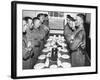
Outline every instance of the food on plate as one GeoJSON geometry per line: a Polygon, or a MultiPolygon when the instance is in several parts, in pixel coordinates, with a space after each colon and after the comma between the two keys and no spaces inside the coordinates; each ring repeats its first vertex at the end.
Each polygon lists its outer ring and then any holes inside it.
{"type": "Polygon", "coordinates": [[[37,63],[34,67],[34,69],[43,69],[45,66],[45,64],[43,63],[37,63]]]}

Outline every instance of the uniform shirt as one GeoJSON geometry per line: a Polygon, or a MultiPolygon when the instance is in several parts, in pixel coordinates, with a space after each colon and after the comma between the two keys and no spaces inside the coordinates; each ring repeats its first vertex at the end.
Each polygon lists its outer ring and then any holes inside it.
{"type": "Polygon", "coordinates": [[[27,40],[31,42],[33,48],[35,45],[39,45],[40,40],[44,38],[44,34],[45,35],[43,30],[39,28],[40,29],[34,29],[29,31],[27,35],[27,40]]]}
{"type": "Polygon", "coordinates": [[[69,42],[71,38],[71,34],[72,36],[73,32],[67,23],[64,28],[64,34],[67,41],[69,44],[69,42]]]}
{"type": "MultiPolygon", "coordinates": [[[[27,54],[26,56],[27,53],[27,49],[26,51],[27,45],[27,39],[26,35],[23,35],[22,46],[22,60],[23,58],[26,59],[27,58],[27,54]]],[[[30,69],[31,67],[31,62],[30,64],[31,60],[29,57],[29,59],[24,61],[23,59],[22,63],[24,63],[22,65],[23,69],[30,69]]],[[[26,34],[27,34],[27,33],[26,32],[26,34]]]]}
{"type": "Polygon", "coordinates": [[[82,49],[81,44],[81,43],[85,44],[85,31],[84,30],[80,30],[76,35],[74,40],[73,43],[70,44],[70,49],[72,50],[71,57],[72,66],[74,67],[85,66],[85,57],[86,53],[84,49],[82,49]],[[85,55],[84,56],[84,54],[85,54],[85,55]]]}
{"type": "Polygon", "coordinates": [[[75,36],[73,43],[70,44],[70,48],[73,50],[77,49],[79,46],[80,48],[83,43],[85,46],[86,42],[86,38],[84,29],[81,29],[75,36]]]}
{"type": "MultiPolygon", "coordinates": [[[[77,33],[74,38],[73,42],[71,43],[69,43],[70,49],[72,50],[71,55],[71,61],[72,67],[77,67],[86,65],[85,64],[85,54],[84,56],[85,52],[84,49],[81,48],[81,44],[85,44],[85,32],[84,28],[82,29],[78,32],[77,33]],[[83,53],[84,53],[84,54],[83,55],[83,53]]],[[[70,34],[71,34],[71,32],[69,29],[67,33],[70,34]]],[[[67,29],[68,29],[68,28],[67,27],[67,29]]],[[[72,34],[73,34],[73,33],[72,32],[72,34]]]]}
{"type": "Polygon", "coordinates": [[[45,34],[44,33],[43,29],[39,28],[40,29],[36,29],[34,28],[33,30],[29,30],[27,34],[27,42],[31,41],[29,42],[31,42],[31,47],[33,48],[34,56],[31,58],[30,63],[32,69],[35,64],[36,64],[38,56],[41,54],[40,51],[41,41],[44,37],[45,34]]]}
{"type": "Polygon", "coordinates": [[[23,35],[22,44],[22,55],[24,56],[26,52],[26,49],[25,49],[27,46],[27,39],[26,35],[23,35]]]}
{"type": "Polygon", "coordinates": [[[41,30],[45,32],[44,34],[46,35],[49,31],[49,29],[46,25],[42,24],[41,23],[40,29],[41,27],[41,30]]]}

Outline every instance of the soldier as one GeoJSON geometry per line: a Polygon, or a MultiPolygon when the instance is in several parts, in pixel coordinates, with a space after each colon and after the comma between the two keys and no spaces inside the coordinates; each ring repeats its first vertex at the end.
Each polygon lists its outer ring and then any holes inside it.
{"type": "Polygon", "coordinates": [[[74,32],[75,28],[75,19],[73,18],[69,15],[67,15],[67,23],[64,27],[64,35],[68,44],[69,44],[70,40],[71,40],[71,36],[74,32]]]}
{"type": "Polygon", "coordinates": [[[23,32],[29,32],[26,30],[30,29],[34,28],[31,26],[33,26],[32,19],[31,17],[24,17],[23,20],[23,32]]]}
{"type": "Polygon", "coordinates": [[[43,24],[47,26],[49,29],[49,21],[48,14],[44,14],[44,18],[45,16],[43,24]]]}
{"type": "Polygon", "coordinates": [[[28,32],[28,29],[32,27],[32,18],[30,17],[24,17],[23,20],[23,26],[22,24],[23,29],[22,27],[23,34],[22,38],[23,36],[22,45],[22,52],[23,62],[22,60],[23,64],[23,69],[30,69],[31,67],[30,66],[30,62],[31,58],[30,60],[31,54],[29,52],[27,55],[28,50],[27,45],[27,36],[26,36],[28,32]]]}
{"type": "Polygon", "coordinates": [[[33,68],[37,61],[38,57],[41,53],[40,52],[41,40],[44,38],[45,34],[43,34],[40,28],[41,23],[39,18],[35,17],[34,19],[33,17],[33,30],[29,33],[28,33],[27,37],[28,43],[28,47],[32,48],[30,49],[33,50],[34,55],[31,59],[31,68],[33,68]]]}
{"type": "Polygon", "coordinates": [[[39,27],[45,31],[45,36],[47,33],[48,35],[49,29],[46,25],[44,25],[43,21],[44,23],[45,18],[44,14],[41,13],[36,16],[40,19],[41,25],[41,27],[39,27]]]}
{"type": "Polygon", "coordinates": [[[49,32],[50,28],[49,25],[49,21],[48,14],[44,14],[44,18],[45,16],[43,24],[47,26],[48,28],[48,30],[46,34],[46,38],[45,39],[47,40],[49,36],[49,32]]]}
{"type": "Polygon", "coordinates": [[[77,33],[76,33],[74,38],[72,42],[70,42],[70,49],[72,50],[71,57],[72,66],[74,67],[83,66],[85,65],[85,53],[86,53],[84,49],[85,49],[85,43],[86,45],[85,38],[86,40],[85,35],[84,24],[83,26],[84,22],[84,20],[83,16],[84,18],[83,14],[78,14],[76,17],[76,26],[78,26],[79,30],[78,28],[78,32],[77,29],[74,31],[77,31],[77,33]],[[81,28],[80,29],[80,27],[81,27],[81,28]]]}

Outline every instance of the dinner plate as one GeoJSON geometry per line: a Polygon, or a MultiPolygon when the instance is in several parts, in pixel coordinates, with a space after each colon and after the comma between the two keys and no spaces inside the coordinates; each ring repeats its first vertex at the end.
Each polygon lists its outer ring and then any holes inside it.
{"type": "Polygon", "coordinates": [[[52,38],[50,38],[46,41],[52,41],[52,38]]]}
{"type": "Polygon", "coordinates": [[[69,51],[65,48],[61,49],[60,51],[64,52],[68,52],[69,51]]]}
{"type": "Polygon", "coordinates": [[[51,50],[49,48],[45,48],[41,51],[44,52],[49,52],[51,50]]]}
{"type": "Polygon", "coordinates": [[[42,69],[46,66],[45,65],[44,63],[39,63],[35,65],[34,68],[35,69],[42,69]]]}
{"type": "Polygon", "coordinates": [[[69,59],[71,57],[69,55],[65,54],[61,55],[61,57],[65,59],[69,59]]]}
{"type": "Polygon", "coordinates": [[[50,46],[50,43],[48,43],[43,46],[48,47],[50,46]]]}
{"type": "Polygon", "coordinates": [[[40,59],[41,59],[41,60],[46,58],[46,55],[41,55],[37,58],[40,59]]]}
{"type": "Polygon", "coordinates": [[[65,47],[67,46],[67,44],[63,43],[60,44],[65,47]]]}
{"type": "Polygon", "coordinates": [[[57,68],[57,65],[52,65],[49,67],[53,69],[57,68]]]}
{"type": "Polygon", "coordinates": [[[60,65],[64,68],[70,68],[71,66],[71,64],[67,62],[64,62],[60,65]]]}

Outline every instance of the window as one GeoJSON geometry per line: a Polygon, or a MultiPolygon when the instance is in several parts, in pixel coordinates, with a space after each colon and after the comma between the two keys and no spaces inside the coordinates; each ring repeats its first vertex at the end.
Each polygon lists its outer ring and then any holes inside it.
{"type": "Polygon", "coordinates": [[[58,12],[50,11],[49,14],[50,17],[64,17],[64,13],[62,12],[58,12]]]}

